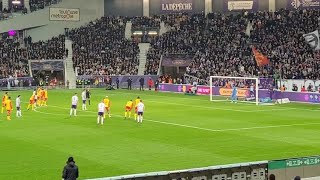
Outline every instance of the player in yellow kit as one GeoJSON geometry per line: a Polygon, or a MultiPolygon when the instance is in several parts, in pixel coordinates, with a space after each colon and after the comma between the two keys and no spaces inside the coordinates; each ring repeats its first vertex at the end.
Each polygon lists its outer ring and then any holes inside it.
{"type": "Polygon", "coordinates": [[[11,120],[11,113],[13,109],[11,98],[12,97],[8,97],[8,98],[5,103],[5,107],[7,112],[7,120],[11,120]]]}
{"type": "Polygon", "coordinates": [[[2,106],[1,113],[3,114],[5,106],[5,103],[8,99],[8,92],[5,92],[5,93],[2,98],[2,106]]]}
{"type": "Polygon", "coordinates": [[[47,106],[48,98],[48,91],[47,87],[44,91],[44,101],[45,99],[44,105],[47,106]]]}
{"type": "Polygon", "coordinates": [[[34,110],[35,100],[35,95],[34,94],[30,97],[29,102],[27,109],[28,110],[29,110],[31,106],[33,111],[34,110]]]}
{"type": "Polygon", "coordinates": [[[42,97],[43,89],[40,87],[38,87],[37,92],[37,102],[36,102],[38,106],[41,106],[42,104],[42,97]]]}
{"type": "Polygon", "coordinates": [[[48,90],[47,89],[48,88],[44,89],[44,102],[43,102],[45,106],[47,106],[48,94],[48,90]]]}
{"type": "Polygon", "coordinates": [[[43,106],[44,104],[45,98],[44,97],[45,93],[43,88],[41,88],[39,93],[40,93],[39,97],[40,95],[40,106],[43,106]]]}
{"type": "Polygon", "coordinates": [[[134,107],[135,105],[135,110],[134,119],[137,120],[137,106],[140,102],[141,100],[139,96],[138,96],[136,100],[135,99],[134,107]]]}
{"type": "Polygon", "coordinates": [[[128,116],[129,119],[131,117],[131,113],[133,106],[133,101],[131,100],[127,102],[125,108],[125,120],[128,116]]]}
{"type": "Polygon", "coordinates": [[[107,95],[103,100],[104,103],[106,108],[106,113],[104,113],[104,117],[105,119],[105,114],[108,113],[109,119],[111,117],[110,112],[110,101],[107,95]]]}

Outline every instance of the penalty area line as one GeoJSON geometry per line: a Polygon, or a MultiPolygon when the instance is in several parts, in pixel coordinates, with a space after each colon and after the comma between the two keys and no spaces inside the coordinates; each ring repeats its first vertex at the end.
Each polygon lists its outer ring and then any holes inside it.
{"type": "MultiPolygon", "coordinates": [[[[221,129],[214,129],[204,128],[200,127],[174,123],[159,121],[148,119],[144,119],[144,121],[156,123],[161,124],[171,125],[172,126],[183,127],[187,128],[200,130],[214,132],[220,132],[239,131],[251,130],[260,129],[269,129],[287,127],[301,126],[316,125],[320,125],[320,121],[319,123],[306,123],[288,124],[281,125],[267,126],[259,126],[240,128],[221,129]]],[[[35,110],[35,112],[37,112],[50,115],[57,115],[57,114],[38,111],[35,110]]],[[[49,107],[52,107],[58,109],[67,109],[69,108],[64,108],[57,106],[50,105],[49,107]]],[[[95,113],[97,112],[87,110],[87,111],[80,110],[82,111],[81,112],[95,113]]],[[[86,117],[94,117],[94,115],[80,115],[81,118],[81,116],[86,117]]],[[[123,116],[111,114],[112,116],[119,117],[123,117],[123,116]]],[[[63,115],[61,114],[60,114],[58,115],[63,115]]]]}

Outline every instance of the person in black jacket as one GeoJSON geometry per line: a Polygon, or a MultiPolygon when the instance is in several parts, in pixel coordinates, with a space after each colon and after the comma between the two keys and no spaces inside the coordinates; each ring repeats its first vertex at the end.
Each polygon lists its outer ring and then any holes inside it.
{"type": "Polygon", "coordinates": [[[119,88],[119,84],[120,82],[118,76],[116,79],[116,86],[118,90],[119,88]]]}
{"type": "Polygon", "coordinates": [[[66,161],[67,165],[66,164],[63,170],[62,176],[63,180],[76,180],[79,176],[79,170],[77,166],[75,164],[75,160],[74,162],[73,157],[69,157],[67,163],[66,161]]]}
{"type": "Polygon", "coordinates": [[[89,88],[86,88],[86,100],[87,100],[89,105],[90,105],[90,101],[91,93],[89,88]]]}
{"type": "Polygon", "coordinates": [[[155,82],[155,83],[154,87],[155,85],[155,91],[158,91],[159,84],[159,80],[157,79],[155,82]]]}
{"type": "Polygon", "coordinates": [[[144,91],[144,78],[142,76],[139,80],[140,86],[140,91],[144,91]]]}
{"type": "Polygon", "coordinates": [[[128,80],[127,79],[128,86],[128,90],[131,90],[132,88],[132,80],[130,76],[128,80]]]}

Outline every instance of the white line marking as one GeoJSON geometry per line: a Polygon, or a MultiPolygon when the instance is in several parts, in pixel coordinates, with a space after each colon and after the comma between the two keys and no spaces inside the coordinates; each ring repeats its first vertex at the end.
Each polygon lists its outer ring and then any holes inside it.
{"type": "MultiPolygon", "coordinates": [[[[194,129],[207,131],[214,132],[218,132],[237,131],[249,130],[260,129],[265,129],[278,128],[285,127],[302,126],[315,125],[319,125],[320,123],[306,123],[292,124],[288,124],[273,126],[259,126],[251,127],[239,128],[221,129],[214,129],[202,128],[200,127],[187,125],[174,123],[159,121],[148,119],[144,119],[145,121],[162,124],[170,125],[174,126],[183,127],[194,129]]],[[[36,111],[37,112],[50,115],[57,115],[66,116],[62,114],[57,114],[44,112],[36,111]]],[[[53,107],[59,109],[69,109],[56,106],[50,105],[50,107],[53,107]]],[[[94,115],[80,115],[81,118],[81,116],[88,117],[94,117],[94,115]]],[[[97,112],[86,110],[88,111],[80,111],[82,112],[95,113],[97,112]]],[[[124,116],[116,115],[112,114],[112,116],[117,117],[122,117],[124,116]]]]}
{"type": "MultiPolygon", "coordinates": [[[[65,114],[67,115],[63,114],[52,113],[39,111],[36,109],[40,109],[42,107],[37,107],[39,108],[35,108],[34,111],[38,113],[50,115],[61,116],[65,116],[66,117],[71,115],[67,114],[65,114]]],[[[81,113],[81,117],[93,117],[93,115],[82,115],[81,113]]],[[[70,116],[73,117],[75,116],[70,116]]],[[[53,107],[52,105],[51,107],[53,107]]],[[[65,107],[64,109],[66,109],[65,107]]]]}

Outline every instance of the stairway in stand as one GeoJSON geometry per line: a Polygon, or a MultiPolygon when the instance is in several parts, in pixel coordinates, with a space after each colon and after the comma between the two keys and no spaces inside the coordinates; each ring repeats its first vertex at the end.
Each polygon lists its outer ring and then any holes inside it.
{"type": "Polygon", "coordinates": [[[65,61],[65,83],[66,85],[68,80],[69,82],[69,89],[75,89],[76,87],[76,76],[75,71],[73,66],[72,55],[73,57],[72,48],[72,41],[70,40],[65,40],[65,48],[68,49],[68,54],[65,61]]]}
{"type": "Polygon", "coordinates": [[[150,43],[140,43],[138,44],[140,51],[139,56],[139,60],[138,75],[144,75],[146,60],[147,62],[147,53],[150,47],[150,43]]]}
{"type": "Polygon", "coordinates": [[[129,40],[131,39],[132,33],[132,23],[133,22],[129,21],[126,23],[125,32],[125,38],[129,40]]]}

